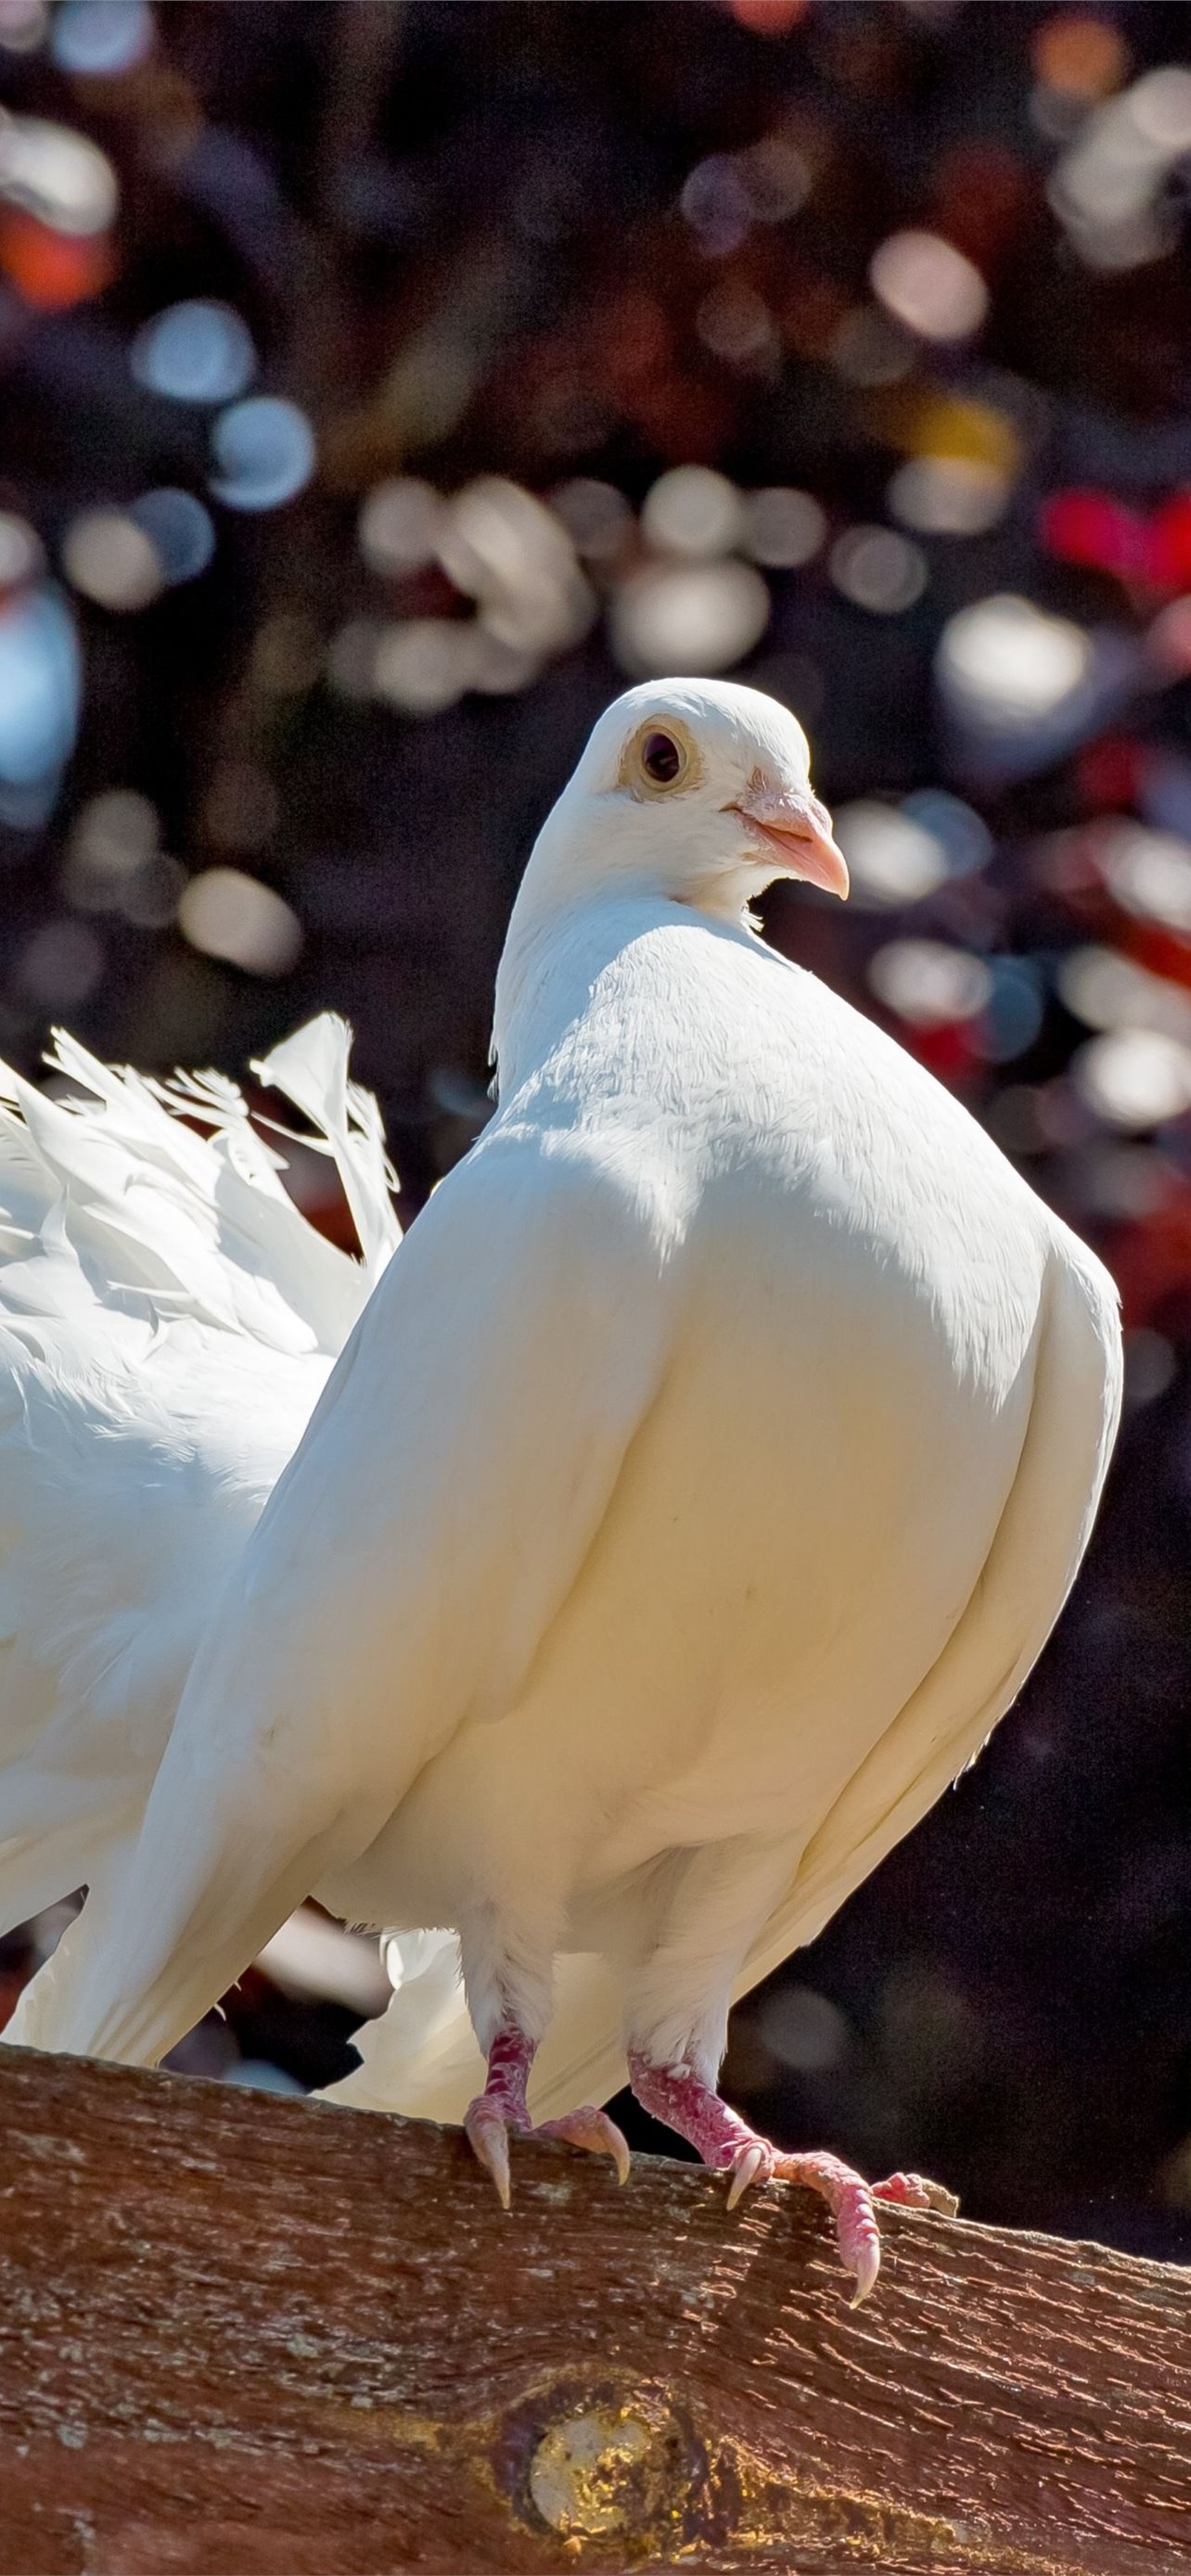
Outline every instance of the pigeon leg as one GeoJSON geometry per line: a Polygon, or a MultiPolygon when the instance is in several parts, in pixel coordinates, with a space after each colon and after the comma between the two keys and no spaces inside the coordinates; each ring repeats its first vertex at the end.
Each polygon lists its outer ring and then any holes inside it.
{"type": "Polygon", "coordinates": [[[508,2141],[510,2133],[554,2139],[612,2158],[621,2184],[629,2178],[630,2158],[624,2136],[604,2111],[588,2105],[536,2126],[530,2119],[527,2101],[527,2084],[537,2045],[510,2015],[503,2016],[489,2047],[485,2090],[470,2103],[463,2125],[476,2157],[492,2177],[502,2208],[511,2205],[511,2177],[508,2141]]]}
{"type": "Polygon", "coordinates": [[[488,2053],[485,2091],[472,2100],[465,2115],[464,2129],[475,2156],[490,2174],[503,2209],[511,2206],[511,2181],[508,2142],[509,2132],[526,2133],[531,2126],[527,2102],[528,2077],[537,2045],[509,2016],[498,2027],[488,2053]]]}
{"type": "Polygon", "coordinates": [[[841,2160],[828,2153],[787,2154],[756,2133],[728,2107],[690,2061],[666,2067],[653,2063],[640,2051],[629,2050],[629,2072],[633,2093],[645,2109],[694,2145],[706,2165],[730,2172],[728,2203],[730,2209],[751,2185],[775,2177],[801,2184],[821,2195],[832,2213],[840,2259],[857,2282],[852,2304],[859,2305],[875,2285],[880,2263],[880,2241],[875,2204],[878,2199],[955,2214],[957,2200],[943,2187],[916,2175],[897,2174],[871,2186],[841,2160]]]}
{"type": "Polygon", "coordinates": [[[724,2050],[733,1978],[749,1946],[794,1874],[790,1846],[740,1837],[691,1852],[670,1887],[667,1907],[655,1923],[652,1945],[640,1962],[629,1997],[627,2049],[631,2087],[643,2107],[693,2145],[706,2165],[729,2172],[729,2207],[754,2183],[777,2176],[814,2190],[831,2208],[840,2258],[856,2280],[855,2304],[871,2293],[881,2254],[875,2204],[879,2198],[954,2211],[952,2196],[914,2176],[896,2176],[872,2186],[831,2153],[785,2154],[751,2129],[720,2099],[714,2078],[724,2050]]]}

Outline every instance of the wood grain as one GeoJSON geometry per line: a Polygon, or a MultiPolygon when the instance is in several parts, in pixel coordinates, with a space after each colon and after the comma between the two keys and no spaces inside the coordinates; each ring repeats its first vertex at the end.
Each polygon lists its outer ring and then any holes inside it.
{"type": "Polygon", "coordinates": [[[726,2214],[722,2182],[683,2166],[639,2158],[624,2192],[605,2165],[544,2144],[515,2150],[513,2211],[505,2217],[456,2132],[185,2080],[0,2050],[0,2576],[496,2576],[519,2570],[751,2571],[751,2576],[968,2576],[1178,2576],[1191,2569],[1191,2274],[1090,2248],[892,2211],[883,2216],[886,2262],[874,2299],[854,2316],[816,2203],[777,2184],[726,2214]]]}

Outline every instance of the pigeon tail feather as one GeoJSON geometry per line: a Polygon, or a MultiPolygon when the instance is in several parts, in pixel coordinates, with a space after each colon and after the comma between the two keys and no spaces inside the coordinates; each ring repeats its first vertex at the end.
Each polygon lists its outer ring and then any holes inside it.
{"type": "Polygon", "coordinates": [[[283,1188],[284,1158],[255,1131],[241,1090],[216,1073],[154,1081],[104,1064],[64,1032],[47,1060],[68,1091],[42,1092],[0,1064],[0,1476],[6,1500],[0,1554],[0,1926],[9,1926],[102,1869],[105,1851],[143,1809],[196,1644],[222,1583],[300,1437],[332,1366],[399,1238],[379,1109],[348,1077],[349,1031],[340,1019],[324,1014],[264,1058],[257,1071],[312,1127],[308,1142],[334,1159],[357,1227],[359,1260],[322,1238],[283,1188]]]}

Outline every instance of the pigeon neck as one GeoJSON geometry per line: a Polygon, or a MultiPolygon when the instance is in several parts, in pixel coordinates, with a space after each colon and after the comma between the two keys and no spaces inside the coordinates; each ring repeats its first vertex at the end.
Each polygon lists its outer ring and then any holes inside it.
{"type": "Polygon", "coordinates": [[[606,889],[584,901],[524,904],[520,896],[513,912],[496,980],[492,1056],[499,1066],[499,1090],[505,1099],[539,1068],[587,1005],[597,978],[633,937],[667,919],[682,918],[684,908],[654,894],[625,887],[606,889]]]}
{"type": "Polygon", "coordinates": [[[507,1096],[539,1062],[588,999],[593,979],[630,938],[653,922],[703,916],[711,923],[740,931],[750,926],[743,904],[740,871],[726,865],[721,876],[709,868],[687,901],[636,846],[617,848],[605,822],[601,839],[588,848],[564,797],[549,816],[535,844],[513,908],[496,981],[492,1056],[500,1065],[500,1090],[507,1096]]]}
{"type": "MultiPolygon", "coordinates": [[[[537,890],[529,901],[524,882],[512,912],[496,979],[491,1056],[497,1066],[501,1093],[507,1096],[543,1058],[554,1039],[584,997],[583,968],[598,922],[592,918],[608,910],[607,902],[576,903],[574,899],[543,900],[537,890]]],[[[598,944],[612,954],[613,939],[598,944]]]]}

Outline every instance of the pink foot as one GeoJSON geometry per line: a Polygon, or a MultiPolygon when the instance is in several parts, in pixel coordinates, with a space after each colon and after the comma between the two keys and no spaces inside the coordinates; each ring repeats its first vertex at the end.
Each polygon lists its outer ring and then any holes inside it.
{"type": "Polygon", "coordinates": [[[554,2138],[588,2152],[610,2156],[616,2168],[618,2182],[623,2185],[630,2179],[631,2161],[627,2143],[620,2129],[602,2109],[584,2106],[557,2118],[535,2125],[527,2134],[536,2138],[554,2138]]]}
{"type": "Polygon", "coordinates": [[[727,2157],[716,2157],[717,2165],[726,2163],[731,2176],[727,2205],[731,2208],[754,2183],[776,2177],[810,2188],[826,2201],[834,2220],[837,2246],[844,2268],[853,2274],[857,2284],[851,2304],[856,2307],[870,2294],[878,2276],[881,2248],[874,2203],[879,2199],[954,2216],[959,2202],[945,2187],[918,2176],[897,2174],[871,2186],[840,2159],[826,2152],[794,2154],[778,2151],[767,2141],[748,2132],[727,2157]]]}
{"type": "Polygon", "coordinates": [[[476,2157],[492,2177],[503,2209],[511,2206],[510,2134],[557,2140],[592,2153],[606,2155],[613,2161],[620,2184],[628,2182],[631,2167],[630,2152],[622,2132],[603,2111],[588,2105],[540,2125],[513,2119],[487,2092],[473,2100],[465,2116],[465,2130],[476,2157]]]}
{"type": "Polygon", "coordinates": [[[880,2239],[874,2202],[879,2199],[954,2215],[959,2203],[945,2188],[916,2175],[897,2174],[871,2186],[841,2160],[828,2153],[786,2154],[749,2129],[692,2067],[660,2068],[632,2051],[628,2060],[633,2091],[645,2108],[695,2145],[706,2165],[729,2172],[728,2206],[732,2209],[750,2187],[776,2176],[815,2191],[831,2209],[840,2259],[857,2283],[851,2305],[858,2306],[874,2288],[880,2266],[880,2239]]]}
{"type": "Polygon", "coordinates": [[[503,2209],[511,2206],[510,2134],[559,2140],[586,2151],[611,2157],[621,2185],[629,2180],[630,2158],[625,2137],[604,2111],[587,2105],[537,2126],[530,2121],[525,2091],[534,2052],[533,2044],[511,2024],[501,2024],[489,2055],[486,2091],[472,2101],[465,2116],[465,2131],[476,2157],[492,2177],[503,2209]]]}

